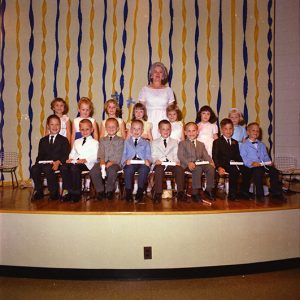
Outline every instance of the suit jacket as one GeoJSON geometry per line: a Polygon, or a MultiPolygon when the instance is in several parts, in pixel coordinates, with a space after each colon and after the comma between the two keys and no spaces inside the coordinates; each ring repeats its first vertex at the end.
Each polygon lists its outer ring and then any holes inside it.
{"type": "Polygon", "coordinates": [[[131,159],[136,156],[143,160],[148,160],[151,162],[152,160],[150,143],[146,140],[142,138],[139,139],[137,146],[135,146],[132,138],[131,137],[125,141],[124,145],[124,149],[121,161],[121,164],[124,165],[125,161],[131,159]]]}
{"type": "Polygon", "coordinates": [[[240,144],[240,153],[245,165],[251,168],[252,166],[251,164],[254,162],[264,162],[271,161],[271,160],[267,152],[265,144],[260,141],[257,140],[257,149],[255,146],[248,138],[244,143],[240,144]]]}
{"type": "Polygon", "coordinates": [[[190,140],[186,139],[186,140],[180,142],[178,146],[178,157],[182,167],[187,168],[189,162],[194,162],[198,160],[203,160],[207,161],[212,162],[211,158],[208,154],[204,144],[201,142],[197,140],[196,143],[196,148],[190,140]]]}
{"type": "Polygon", "coordinates": [[[46,137],[41,138],[39,142],[38,155],[36,159],[36,163],[43,160],[54,160],[52,161],[60,160],[63,164],[68,158],[68,157],[70,150],[70,146],[67,138],[59,134],[57,134],[53,144],[51,145],[50,146],[49,139],[49,135],[45,136],[46,137]]]}
{"type": "Polygon", "coordinates": [[[74,141],[73,147],[70,153],[69,158],[74,160],[81,159],[86,159],[87,161],[85,164],[89,170],[92,168],[97,161],[97,155],[99,142],[95,140],[92,136],[88,136],[84,145],[82,145],[83,141],[83,138],[80,138],[74,141]]]}
{"type": "Polygon", "coordinates": [[[178,153],[178,144],[177,140],[174,139],[169,137],[167,140],[167,147],[164,146],[163,138],[161,137],[152,141],[151,146],[152,158],[155,163],[156,160],[165,161],[166,161],[167,158],[169,161],[175,162],[179,161],[177,153],[178,153]]]}
{"type": "Polygon", "coordinates": [[[215,140],[214,140],[213,144],[212,155],[213,160],[216,166],[216,168],[221,167],[225,168],[225,167],[230,165],[230,160],[242,162],[243,161],[240,154],[239,147],[239,143],[235,140],[231,138],[231,145],[229,145],[223,135],[221,137],[215,140]]]}
{"type": "Polygon", "coordinates": [[[120,165],[124,147],[124,139],[116,135],[112,138],[111,142],[109,136],[106,136],[101,138],[99,143],[99,147],[97,157],[98,157],[98,161],[103,160],[106,162],[111,161],[113,161],[120,165]]]}

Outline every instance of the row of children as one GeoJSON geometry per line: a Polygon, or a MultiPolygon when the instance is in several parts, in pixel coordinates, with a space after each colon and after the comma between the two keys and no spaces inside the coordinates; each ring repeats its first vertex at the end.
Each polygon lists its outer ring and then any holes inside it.
{"type": "Polygon", "coordinates": [[[186,139],[178,142],[171,137],[172,126],[169,120],[160,120],[158,129],[161,136],[150,143],[142,137],[144,129],[144,123],[138,119],[132,120],[130,128],[130,136],[126,141],[117,135],[120,130],[119,120],[114,117],[109,117],[104,124],[107,134],[100,139],[100,144],[92,135],[95,129],[90,119],[82,119],[79,123],[79,130],[82,137],[74,141],[72,149],[68,157],[69,148],[68,140],[60,135],[60,117],[53,115],[47,118],[47,127],[50,134],[40,140],[37,162],[32,168],[32,177],[35,183],[36,191],[34,198],[39,199],[43,197],[40,175],[43,171],[47,176],[51,199],[58,199],[58,188],[53,171],[60,169],[62,175],[64,188],[67,192],[64,196],[63,200],[79,201],[81,190],[81,171],[90,170],[90,175],[96,189],[98,199],[108,198],[112,199],[118,170],[124,167],[126,195],[128,201],[132,200],[132,188],[133,176],[137,170],[139,174],[136,201],[141,202],[151,163],[153,163],[155,175],[154,183],[155,200],[160,202],[162,189],[162,178],[166,169],[174,172],[179,200],[183,199],[184,170],[189,170],[192,174],[192,197],[195,202],[200,200],[199,191],[201,184],[202,172],[205,172],[207,180],[206,195],[211,201],[215,198],[213,190],[214,185],[215,165],[220,174],[229,173],[230,188],[229,193],[229,199],[235,200],[237,196],[237,179],[240,172],[244,175],[240,196],[249,199],[249,182],[253,175],[256,186],[256,193],[259,200],[263,197],[262,177],[265,172],[270,173],[272,196],[277,199],[282,199],[282,192],[278,180],[278,171],[272,166],[264,164],[270,160],[263,142],[257,141],[259,134],[259,126],[256,122],[248,125],[248,139],[240,145],[241,155],[240,154],[238,142],[232,138],[234,126],[230,119],[224,119],[221,123],[222,138],[214,140],[212,150],[212,157],[208,154],[205,145],[197,140],[199,132],[199,125],[191,121],[184,126],[184,132],[186,139]],[[245,166],[232,165],[230,161],[243,162],[245,166]],[[137,163],[140,159],[143,163],[137,163]],[[49,164],[49,160],[54,162],[49,164]],[[202,163],[207,160],[207,164],[202,163]]]}

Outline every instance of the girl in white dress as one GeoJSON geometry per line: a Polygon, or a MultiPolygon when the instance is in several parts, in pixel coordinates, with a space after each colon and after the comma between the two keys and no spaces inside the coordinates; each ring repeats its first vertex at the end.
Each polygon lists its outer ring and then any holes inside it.
{"type": "Polygon", "coordinates": [[[175,100],[174,94],[171,88],[165,85],[168,80],[168,75],[166,67],[160,62],[155,62],[151,67],[149,73],[149,78],[150,84],[142,88],[139,95],[138,100],[145,105],[148,115],[148,120],[152,123],[153,127],[152,134],[154,139],[159,137],[158,126],[160,120],[167,119],[166,110],[167,106],[173,103],[175,100]]]}
{"type": "Polygon", "coordinates": [[[204,144],[209,155],[212,157],[212,149],[213,141],[218,138],[218,128],[216,124],[217,118],[210,106],[204,105],[206,106],[201,107],[201,108],[197,114],[197,119],[201,121],[197,124],[198,126],[198,137],[197,139],[204,144]]]}
{"type": "Polygon", "coordinates": [[[178,143],[183,140],[184,140],[184,133],[182,119],[182,114],[180,110],[176,104],[171,104],[171,105],[167,107],[166,111],[169,122],[170,121],[172,129],[170,137],[176,140],[177,140],[178,143]]]}
{"type": "MultiPolygon", "coordinates": [[[[59,133],[61,135],[65,136],[68,140],[70,143],[71,139],[71,123],[69,118],[67,115],[68,110],[68,106],[66,102],[61,98],[57,97],[51,101],[51,109],[55,115],[56,115],[60,118],[61,124],[61,129],[59,133]]],[[[49,135],[49,131],[46,125],[45,130],[45,135],[49,135]]]]}
{"type": "Polygon", "coordinates": [[[149,140],[150,142],[153,140],[152,133],[152,123],[148,121],[147,122],[148,118],[146,108],[142,103],[136,103],[133,108],[133,112],[131,122],[129,122],[126,125],[127,133],[127,137],[128,139],[131,135],[130,130],[132,121],[136,120],[140,120],[143,122],[144,126],[144,130],[142,136],[145,139],[149,140]]]}
{"type": "MultiPolygon", "coordinates": [[[[104,109],[107,115],[107,119],[110,118],[114,118],[118,121],[119,125],[119,130],[117,133],[117,135],[125,139],[126,137],[125,128],[125,124],[122,118],[119,118],[120,110],[120,108],[116,100],[114,99],[110,99],[105,102],[104,109]]],[[[100,124],[100,138],[106,136],[107,134],[105,127],[105,124],[106,120],[103,120],[100,124]]]]}

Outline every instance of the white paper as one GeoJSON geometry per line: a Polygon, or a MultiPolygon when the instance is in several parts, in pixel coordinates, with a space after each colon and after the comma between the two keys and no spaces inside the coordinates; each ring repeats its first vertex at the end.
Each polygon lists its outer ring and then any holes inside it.
{"type": "Polygon", "coordinates": [[[260,165],[262,166],[266,165],[264,166],[267,166],[272,164],[272,161],[268,161],[266,162],[261,162],[260,165]]]}
{"type": "Polygon", "coordinates": [[[176,166],[176,162],[172,162],[170,161],[168,162],[162,162],[162,165],[165,166],[176,166]]]}
{"type": "Polygon", "coordinates": [[[53,163],[53,160],[42,160],[37,163],[41,164],[49,164],[53,163]]]}
{"type": "Polygon", "coordinates": [[[145,164],[145,160],[130,160],[130,164],[145,164]]]}
{"type": "Polygon", "coordinates": [[[244,165],[244,163],[242,162],[230,161],[230,165],[244,165]]]}
{"type": "Polygon", "coordinates": [[[209,164],[209,161],[197,161],[196,160],[195,165],[205,165],[209,164]]]}

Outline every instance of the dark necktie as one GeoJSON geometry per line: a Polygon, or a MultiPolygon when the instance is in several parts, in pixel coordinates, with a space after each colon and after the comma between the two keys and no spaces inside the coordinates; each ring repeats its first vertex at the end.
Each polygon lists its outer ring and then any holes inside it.
{"type": "Polygon", "coordinates": [[[135,148],[136,147],[138,143],[138,139],[135,139],[134,144],[135,148]]]}
{"type": "Polygon", "coordinates": [[[230,140],[231,139],[226,139],[229,146],[231,145],[230,140]]]}
{"type": "Polygon", "coordinates": [[[86,141],[86,137],[83,138],[82,147],[84,145],[86,141]]]}
{"type": "Polygon", "coordinates": [[[192,143],[196,149],[196,141],[194,141],[196,140],[192,141],[192,143]]]}
{"type": "Polygon", "coordinates": [[[112,138],[112,137],[110,136],[109,138],[111,142],[112,138]]]}
{"type": "Polygon", "coordinates": [[[165,148],[167,147],[167,142],[165,138],[163,141],[165,148]]]}
{"type": "Polygon", "coordinates": [[[52,136],[54,135],[50,136],[50,145],[53,145],[54,141],[54,136],[52,136]]]}

